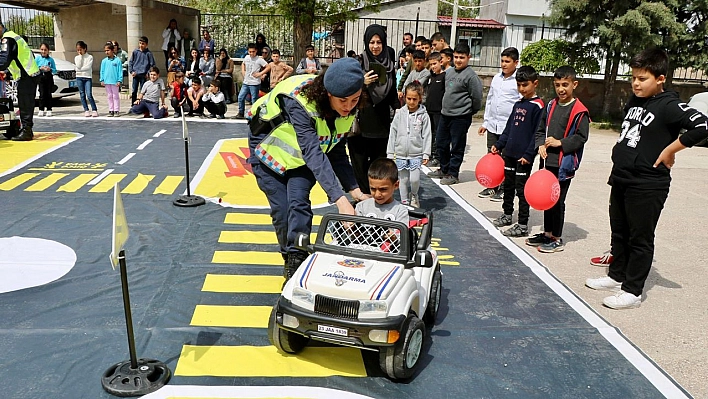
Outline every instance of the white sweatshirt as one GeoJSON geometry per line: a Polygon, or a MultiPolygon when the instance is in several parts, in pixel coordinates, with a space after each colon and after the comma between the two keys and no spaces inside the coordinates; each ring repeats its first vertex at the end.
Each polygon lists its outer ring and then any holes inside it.
{"type": "Polygon", "coordinates": [[[87,53],[82,54],[84,55],[78,55],[75,57],[76,73],[76,77],[87,78],[92,78],[92,72],[93,56],[87,53]]]}

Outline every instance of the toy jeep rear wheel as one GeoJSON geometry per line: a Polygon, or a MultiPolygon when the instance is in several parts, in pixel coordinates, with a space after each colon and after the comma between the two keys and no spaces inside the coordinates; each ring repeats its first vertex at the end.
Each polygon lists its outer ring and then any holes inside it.
{"type": "Polygon", "coordinates": [[[430,290],[430,294],[427,307],[423,319],[424,323],[428,328],[432,328],[435,324],[441,300],[442,286],[442,274],[438,265],[434,273],[430,290]]]}
{"type": "Polygon", "coordinates": [[[425,324],[415,316],[411,315],[404,323],[401,333],[401,336],[394,346],[382,348],[380,350],[380,368],[392,379],[397,380],[408,379],[413,375],[418,366],[422,351],[424,338],[424,332],[425,324]]]}
{"type": "Polygon", "coordinates": [[[309,341],[309,338],[299,334],[280,328],[276,321],[276,313],[274,308],[271,313],[268,325],[268,334],[270,343],[276,347],[279,351],[292,354],[295,354],[301,351],[306,346],[309,341]]]}

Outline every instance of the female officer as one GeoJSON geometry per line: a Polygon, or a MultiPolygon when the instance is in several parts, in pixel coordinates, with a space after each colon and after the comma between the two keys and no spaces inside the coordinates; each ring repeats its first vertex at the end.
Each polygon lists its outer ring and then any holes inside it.
{"type": "Polygon", "coordinates": [[[284,275],[286,281],[291,277],[308,254],[293,247],[297,233],[311,233],[313,214],[309,197],[315,183],[319,183],[332,203],[336,205],[340,213],[354,215],[354,210],[341,187],[350,193],[355,200],[367,198],[358,187],[343,142],[354,120],[356,107],[362,93],[364,75],[358,62],[352,58],[343,58],[334,62],[323,75],[299,75],[282,81],[267,95],[256,101],[248,114],[250,128],[249,141],[250,155],[249,160],[259,188],[264,192],[270,204],[272,220],[285,264],[284,275]]]}

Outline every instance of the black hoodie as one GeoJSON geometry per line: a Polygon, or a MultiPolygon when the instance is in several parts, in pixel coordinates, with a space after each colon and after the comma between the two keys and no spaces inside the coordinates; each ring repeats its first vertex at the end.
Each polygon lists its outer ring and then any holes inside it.
{"type": "Polygon", "coordinates": [[[708,118],[704,115],[680,100],[677,93],[667,91],[648,98],[642,98],[632,95],[625,107],[625,115],[620,136],[612,152],[613,165],[608,184],[613,185],[619,184],[649,189],[668,189],[671,180],[670,171],[663,163],[654,168],[653,166],[661,152],[678,138],[681,128],[687,131],[680,138],[680,143],[687,147],[693,146],[708,136],[708,118]]]}

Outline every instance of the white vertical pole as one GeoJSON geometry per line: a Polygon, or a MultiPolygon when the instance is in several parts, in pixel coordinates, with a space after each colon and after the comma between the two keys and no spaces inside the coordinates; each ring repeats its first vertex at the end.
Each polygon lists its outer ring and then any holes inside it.
{"type": "Polygon", "coordinates": [[[458,7],[458,0],[454,0],[453,8],[452,21],[451,29],[450,44],[453,49],[456,45],[457,43],[456,34],[457,23],[458,7]]]}

